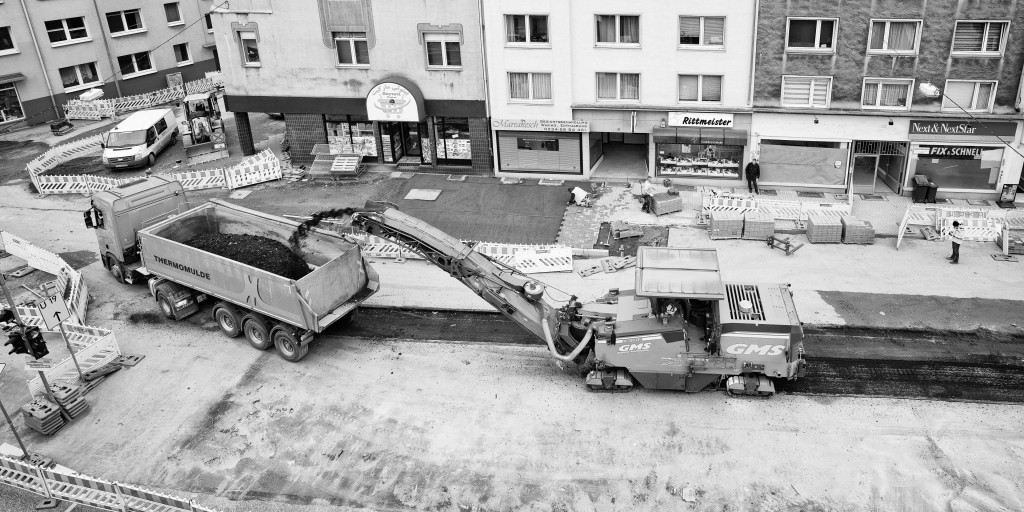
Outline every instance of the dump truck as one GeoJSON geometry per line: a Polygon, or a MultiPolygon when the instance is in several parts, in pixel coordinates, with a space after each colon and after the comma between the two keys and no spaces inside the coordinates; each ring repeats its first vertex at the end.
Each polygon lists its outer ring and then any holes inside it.
{"type": "Polygon", "coordinates": [[[84,214],[86,227],[96,229],[102,263],[119,282],[131,284],[145,282],[163,314],[169,319],[180,320],[199,311],[201,302],[210,299],[216,300],[211,313],[222,332],[229,337],[243,335],[254,348],[264,351],[273,345],[284,359],[295,363],[304,357],[314,336],[333,324],[350,318],[360,304],[379,289],[378,275],[364,259],[357,241],[329,231],[315,230],[295,252],[314,270],[300,279],[294,280],[185,244],[188,240],[203,234],[240,234],[255,235],[286,243],[298,222],[245,208],[215,199],[196,207],[190,207],[180,182],[158,175],[128,183],[94,195],[91,207],[84,214]]]}

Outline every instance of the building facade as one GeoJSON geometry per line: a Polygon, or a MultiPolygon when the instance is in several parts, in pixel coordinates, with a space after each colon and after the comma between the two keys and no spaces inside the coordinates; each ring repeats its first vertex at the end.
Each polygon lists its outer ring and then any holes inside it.
{"type": "Polygon", "coordinates": [[[215,46],[208,19],[203,17],[213,3],[209,0],[182,0],[175,2],[141,2],[125,0],[98,0],[91,2],[77,0],[23,1],[0,2],[0,129],[44,123],[62,117],[64,103],[89,89],[101,88],[107,97],[145,93],[167,87],[169,79],[188,81],[204,77],[206,72],[216,70],[215,46]]]}
{"type": "Polygon", "coordinates": [[[490,174],[490,157],[480,16],[477,0],[407,2],[400,0],[297,0],[287,3],[254,0],[230,2],[230,6],[213,11],[225,85],[227,109],[235,113],[244,150],[251,151],[251,135],[247,119],[247,112],[283,112],[293,164],[313,165],[315,144],[329,144],[343,151],[360,153],[365,161],[391,164],[412,170],[467,174],[490,174]]]}
{"type": "Polygon", "coordinates": [[[758,22],[751,146],[760,158],[761,180],[765,185],[834,192],[911,194],[918,175],[939,186],[938,197],[997,199],[1004,185],[1017,186],[1024,161],[1021,155],[1020,89],[1024,41],[1024,19],[1017,2],[966,2],[951,0],[876,2],[869,0],[829,0],[810,2],[761,2],[758,22]]]}
{"type": "Polygon", "coordinates": [[[739,184],[741,163],[747,160],[752,96],[751,68],[755,23],[754,1],[704,0],[670,3],[641,0],[627,3],[610,0],[500,0],[484,2],[491,121],[495,174],[502,176],[599,179],[637,179],[648,176],[665,177],[692,184],[739,184]]]}

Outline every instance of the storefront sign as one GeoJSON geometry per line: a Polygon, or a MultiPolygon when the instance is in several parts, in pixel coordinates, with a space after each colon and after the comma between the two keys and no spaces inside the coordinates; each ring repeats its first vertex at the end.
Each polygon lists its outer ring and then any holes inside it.
{"type": "Polygon", "coordinates": [[[935,158],[968,159],[972,159],[979,158],[984,150],[988,148],[973,146],[922,146],[923,154],[928,157],[935,158]]]}
{"type": "Polygon", "coordinates": [[[558,151],[559,149],[558,139],[554,138],[535,138],[517,137],[517,148],[523,150],[533,150],[558,151]]]}
{"type": "Polygon", "coordinates": [[[572,121],[550,120],[514,120],[492,119],[492,129],[497,130],[541,131],[546,132],[589,132],[589,122],[573,120],[572,121]]]}
{"type": "Polygon", "coordinates": [[[413,93],[405,87],[399,84],[391,82],[382,82],[371,89],[367,96],[366,103],[368,118],[373,121],[419,122],[422,117],[413,93]]]}
{"type": "Polygon", "coordinates": [[[691,127],[722,127],[724,128],[733,127],[733,114],[729,113],[703,113],[681,112],[668,112],[668,126],[691,127]]]}
{"type": "Polygon", "coordinates": [[[1011,122],[995,122],[987,121],[983,122],[973,121],[944,121],[922,120],[910,120],[909,135],[948,135],[972,137],[989,137],[993,136],[1012,137],[1016,135],[1017,123],[1011,122]]]}

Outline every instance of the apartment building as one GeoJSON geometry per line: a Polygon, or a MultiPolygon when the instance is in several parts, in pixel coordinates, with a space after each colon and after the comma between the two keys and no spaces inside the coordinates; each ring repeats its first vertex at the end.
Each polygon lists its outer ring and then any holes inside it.
{"type": "Polygon", "coordinates": [[[248,112],[283,112],[294,165],[312,165],[315,144],[330,144],[339,149],[359,153],[365,160],[418,171],[469,174],[491,173],[479,2],[475,0],[372,0],[294,0],[287,3],[264,0],[234,0],[227,6],[214,10],[213,19],[225,82],[227,110],[234,111],[244,151],[252,151],[248,112]]]}
{"type": "Polygon", "coordinates": [[[8,1],[0,1],[0,128],[39,124],[59,118],[64,104],[87,89],[102,88],[106,97],[144,93],[167,87],[169,80],[195,80],[216,69],[216,53],[209,20],[203,17],[213,3],[209,0],[182,0],[175,2],[143,2],[124,0],[47,0],[8,1]]]}
{"type": "Polygon", "coordinates": [[[870,0],[829,0],[810,2],[760,1],[756,53],[752,146],[760,157],[761,180],[765,185],[834,192],[910,194],[918,175],[939,186],[939,198],[997,199],[1005,185],[1017,186],[1024,160],[1021,155],[1020,94],[1024,36],[1024,16],[1018,2],[966,2],[954,0],[914,0],[878,3],[870,0]]]}
{"type": "Polygon", "coordinates": [[[695,0],[686,2],[590,0],[501,0],[484,2],[489,87],[496,174],[501,176],[602,179],[636,179],[644,177],[670,177],[682,183],[734,186],[741,183],[740,168],[749,155],[748,142],[751,123],[752,57],[755,23],[755,2],[744,0],[695,0]]]}

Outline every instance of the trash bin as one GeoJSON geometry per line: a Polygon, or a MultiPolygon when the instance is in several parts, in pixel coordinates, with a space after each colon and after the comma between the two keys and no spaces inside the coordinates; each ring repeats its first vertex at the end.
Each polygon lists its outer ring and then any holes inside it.
{"type": "Polygon", "coordinates": [[[927,191],[925,199],[925,203],[936,203],[936,197],[938,186],[934,183],[929,183],[927,188],[925,190],[927,191]]]}
{"type": "Polygon", "coordinates": [[[923,184],[918,178],[924,178],[921,176],[915,176],[915,185],[912,192],[913,202],[916,203],[922,203],[926,202],[927,195],[929,188],[929,183],[925,177],[923,184]]]}

